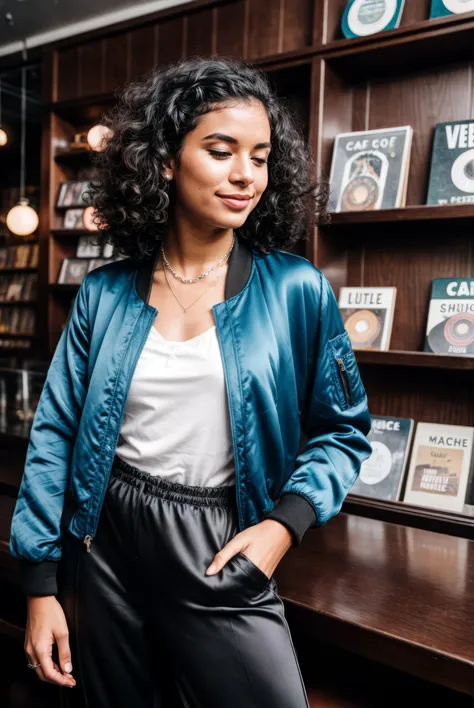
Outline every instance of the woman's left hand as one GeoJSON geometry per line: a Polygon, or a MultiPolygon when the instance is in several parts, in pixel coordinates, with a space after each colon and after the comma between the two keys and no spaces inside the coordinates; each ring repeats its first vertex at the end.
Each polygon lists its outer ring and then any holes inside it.
{"type": "Polygon", "coordinates": [[[278,521],[271,519],[266,519],[261,522],[242,531],[235,536],[217,553],[206,571],[206,575],[212,575],[220,571],[231,558],[241,551],[269,578],[272,576],[281,559],[292,545],[292,536],[290,531],[278,521]]]}

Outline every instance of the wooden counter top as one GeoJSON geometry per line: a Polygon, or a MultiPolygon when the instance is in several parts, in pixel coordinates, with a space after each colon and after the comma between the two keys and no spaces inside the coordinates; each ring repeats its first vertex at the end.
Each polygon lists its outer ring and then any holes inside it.
{"type": "Polygon", "coordinates": [[[308,531],[299,549],[292,549],[281,562],[275,574],[279,593],[285,602],[289,621],[300,630],[316,638],[431,681],[474,696],[474,541],[342,513],[321,528],[308,531]]]}

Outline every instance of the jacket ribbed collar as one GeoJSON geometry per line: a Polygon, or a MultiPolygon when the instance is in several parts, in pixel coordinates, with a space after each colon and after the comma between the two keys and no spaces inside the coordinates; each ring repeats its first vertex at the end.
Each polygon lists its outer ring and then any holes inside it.
{"type": "MultiPolygon", "coordinates": [[[[253,256],[252,251],[248,244],[237,236],[233,249],[229,258],[225,287],[225,301],[239,293],[245,286],[251,273],[253,256]]],[[[154,274],[160,254],[161,240],[157,240],[153,253],[138,266],[138,270],[136,282],[136,289],[139,296],[148,304],[151,291],[154,274]]]]}

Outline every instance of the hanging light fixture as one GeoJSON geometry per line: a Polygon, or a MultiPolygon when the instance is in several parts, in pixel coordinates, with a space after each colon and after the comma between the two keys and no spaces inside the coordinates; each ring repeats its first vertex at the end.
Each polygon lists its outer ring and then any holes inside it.
{"type": "Polygon", "coordinates": [[[8,139],[7,133],[6,132],[2,127],[1,103],[1,75],[0,77],[0,147],[2,147],[7,143],[8,139]]]}
{"type": "Polygon", "coordinates": [[[20,236],[25,236],[34,232],[38,225],[39,220],[38,215],[34,209],[29,204],[29,200],[24,196],[25,190],[25,156],[26,116],[26,68],[22,66],[21,116],[21,161],[20,184],[20,196],[19,203],[8,212],[6,219],[6,225],[13,234],[20,236]]]}
{"type": "Polygon", "coordinates": [[[108,138],[112,136],[112,132],[110,128],[101,124],[95,124],[88,132],[87,137],[87,141],[93,151],[102,152],[105,148],[105,144],[108,138]]]}

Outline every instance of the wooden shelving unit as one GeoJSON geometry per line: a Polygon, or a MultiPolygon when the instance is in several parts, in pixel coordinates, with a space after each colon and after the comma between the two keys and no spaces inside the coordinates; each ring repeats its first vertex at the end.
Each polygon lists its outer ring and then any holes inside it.
{"type": "MultiPolygon", "coordinates": [[[[429,3],[407,3],[400,29],[356,40],[341,39],[337,28],[345,2],[327,3],[326,41],[313,56],[313,65],[319,88],[317,100],[320,114],[312,116],[312,131],[321,174],[329,175],[335,134],[342,132],[412,125],[414,134],[408,182],[407,204],[405,208],[355,213],[334,213],[318,224],[308,257],[327,274],[337,295],[341,286],[397,286],[397,298],[390,352],[356,351],[372,414],[412,418],[416,421],[474,426],[474,400],[468,393],[474,357],[457,357],[423,353],[423,347],[431,284],[436,277],[471,278],[474,270],[474,204],[435,206],[425,205],[429,176],[434,128],[437,122],[473,118],[473,105],[470,101],[474,12],[433,21],[428,20],[429,3]]],[[[401,502],[382,502],[349,495],[344,508],[356,514],[466,537],[474,536],[474,519],[469,515],[452,515],[405,505],[401,502]]]]}

